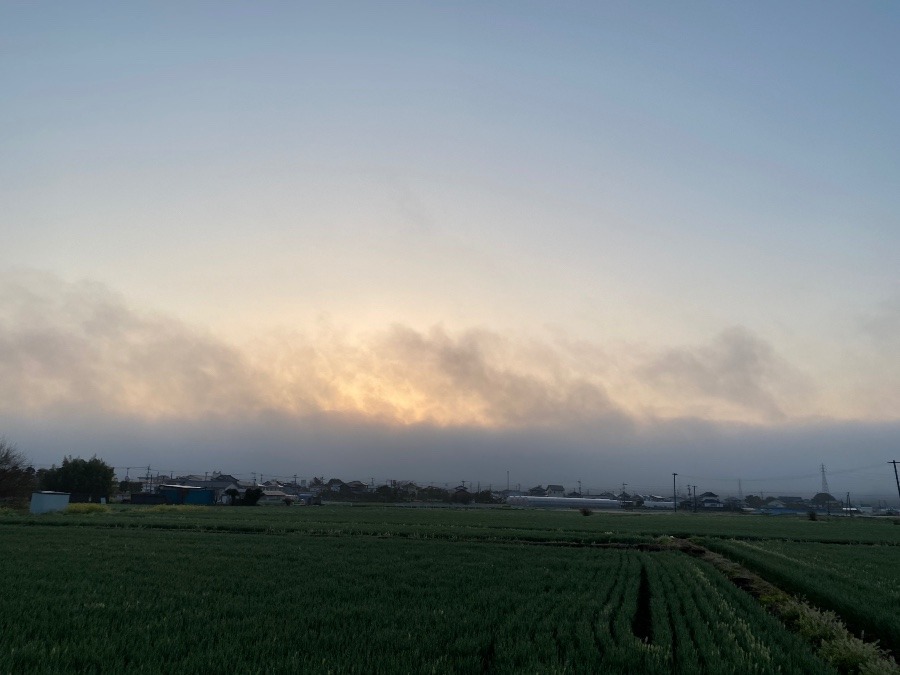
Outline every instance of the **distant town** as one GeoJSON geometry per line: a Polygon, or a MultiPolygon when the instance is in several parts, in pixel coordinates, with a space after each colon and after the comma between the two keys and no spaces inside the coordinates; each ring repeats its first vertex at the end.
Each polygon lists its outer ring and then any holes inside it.
{"type": "Polygon", "coordinates": [[[118,492],[110,498],[116,502],[142,504],[266,505],[285,506],[319,505],[325,502],[353,502],[468,505],[489,504],[557,508],[659,510],[762,512],[774,515],[802,513],[895,515],[897,510],[884,501],[869,503],[840,499],[823,490],[811,496],[785,495],[768,495],[724,496],[708,491],[698,492],[695,486],[665,495],[626,491],[626,483],[619,491],[584,492],[557,484],[502,489],[465,482],[455,485],[420,484],[407,480],[393,480],[382,483],[319,477],[287,480],[244,480],[227,473],[213,472],[204,474],[148,476],[138,479],[128,478],[118,482],[118,492]]]}

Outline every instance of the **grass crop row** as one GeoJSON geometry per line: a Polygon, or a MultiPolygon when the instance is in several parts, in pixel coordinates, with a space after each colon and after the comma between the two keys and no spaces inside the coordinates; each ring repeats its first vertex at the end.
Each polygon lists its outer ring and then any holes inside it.
{"type": "Polygon", "coordinates": [[[513,544],[388,537],[311,537],[295,533],[255,534],[153,529],[0,525],[0,571],[9,590],[0,596],[0,672],[209,672],[216,668],[237,672],[299,671],[355,673],[404,672],[670,672],[675,649],[680,667],[691,672],[824,672],[802,645],[773,630],[759,606],[742,604],[743,595],[723,581],[711,593],[696,571],[698,563],[678,553],[645,553],[628,550],[523,546],[513,544]],[[668,643],[647,642],[633,633],[639,606],[642,567],[652,571],[652,599],[670,616],[690,617],[668,643]],[[732,630],[737,617],[747,621],[741,638],[756,651],[736,651],[741,641],[733,639],[727,650],[717,647],[716,632],[732,630]],[[748,671],[749,656],[764,648],[773,656],[763,667],[748,671]]]}
{"type": "Polygon", "coordinates": [[[567,541],[577,543],[617,541],[637,541],[661,535],[679,536],[707,536],[749,539],[779,539],[816,542],[900,544],[900,528],[888,520],[839,518],[811,521],[797,517],[772,517],[720,514],[638,514],[597,512],[587,518],[574,511],[498,508],[420,508],[380,506],[360,507],[338,506],[308,507],[188,507],[113,507],[108,513],[74,514],[47,514],[40,516],[0,515],[0,523],[184,529],[266,533],[349,534],[431,537],[454,539],[485,539],[567,541]]]}
{"type": "Polygon", "coordinates": [[[792,672],[831,672],[827,666],[810,653],[807,645],[784,629],[783,625],[764,611],[751,597],[738,591],[719,574],[706,564],[675,552],[644,554],[651,599],[649,604],[652,615],[652,639],[648,642],[665,653],[673,672],[748,673],[792,672]]]}
{"type": "Polygon", "coordinates": [[[900,604],[900,551],[894,546],[875,545],[850,547],[837,545],[779,541],[753,542],[718,540],[705,540],[704,545],[753,570],[771,582],[806,598],[815,605],[835,611],[853,628],[878,638],[883,646],[900,654],[900,615],[896,612],[900,604]]]}

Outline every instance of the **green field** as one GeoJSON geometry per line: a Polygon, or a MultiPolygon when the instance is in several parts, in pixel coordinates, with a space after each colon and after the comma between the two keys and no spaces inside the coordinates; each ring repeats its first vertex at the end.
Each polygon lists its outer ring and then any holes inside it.
{"type": "Polygon", "coordinates": [[[327,506],[302,508],[151,508],[134,506],[96,514],[0,515],[0,567],[7,591],[0,598],[0,672],[279,672],[481,672],[788,673],[831,672],[806,644],[708,564],[664,545],[674,535],[716,536],[724,551],[742,537],[752,545],[765,537],[791,540],[841,567],[839,556],[857,549],[899,551],[900,528],[888,521],[775,519],[743,516],[638,515],[529,510],[327,506]],[[880,543],[881,547],[813,543],[823,541],[880,543]]]}
{"type": "Polygon", "coordinates": [[[779,539],[815,542],[900,544],[900,528],[890,519],[839,518],[810,521],[806,517],[609,512],[599,511],[586,518],[577,511],[503,508],[472,508],[365,506],[331,506],[318,507],[262,507],[249,509],[233,507],[194,507],[180,511],[167,508],[128,506],[113,507],[108,514],[71,515],[49,514],[36,518],[11,514],[0,515],[0,523],[20,524],[24,522],[70,526],[77,524],[96,526],[283,533],[290,532],[314,535],[357,535],[361,534],[475,540],[561,541],[580,543],[599,543],[611,541],[644,541],[660,536],[705,536],[765,540],[779,539]]]}
{"type": "Polygon", "coordinates": [[[750,568],[781,587],[804,596],[817,605],[834,611],[856,628],[878,636],[883,644],[896,652],[900,649],[900,546],[866,545],[854,546],[801,542],[769,541],[706,541],[708,547],[750,568]]]}

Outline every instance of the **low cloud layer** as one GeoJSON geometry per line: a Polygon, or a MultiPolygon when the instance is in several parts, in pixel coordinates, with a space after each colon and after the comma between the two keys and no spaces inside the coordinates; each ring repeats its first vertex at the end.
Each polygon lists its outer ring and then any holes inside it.
{"type": "Polygon", "coordinates": [[[483,328],[453,333],[438,326],[423,331],[397,324],[374,334],[356,335],[326,325],[262,336],[254,344],[238,346],[167,316],[133,310],[124,299],[100,284],[85,282],[70,284],[48,275],[29,273],[4,278],[0,287],[0,408],[6,411],[94,411],[150,419],[194,419],[220,416],[253,418],[267,412],[299,416],[332,412],[394,425],[420,424],[506,428],[630,425],[651,419],[687,417],[761,423],[785,419],[785,401],[804,389],[803,381],[765,340],[742,328],[730,328],[704,345],[648,354],[622,347],[613,353],[598,345],[574,342],[555,335],[543,340],[506,336],[483,328]]]}
{"type": "Polygon", "coordinates": [[[662,354],[640,369],[639,375],[674,399],[691,402],[692,412],[702,417],[728,416],[752,409],[768,420],[782,420],[786,418],[785,405],[791,404],[783,399],[795,400],[809,396],[810,389],[804,378],[779,357],[772,346],[745,328],[733,327],[722,332],[707,345],[697,347],[672,349],[662,354]]]}
{"type": "MultiPolygon", "coordinates": [[[[659,352],[573,340],[557,334],[541,339],[504,335],[483,328],[454,333],[439,326],[424,330],[398,325],[362,336],[324,324],[302,331],[283,331],[240,346],[166,316],[134,310],[124,299],[98,283],[66,283],[50,275],[23,273],[0,282],[0,433],[23,448],[37,464],[56,462],[65,454],[100,454],[119,467],[150,465],[165,472],[229,471],[387,479],[504,481],[508,470],[514,483],[556,482],[610,488],[623,481],[663,493],[674,470],[686,481],[733,486],[739,477],[803,475],[814,487],[819,462],[842,467],[883,462],[900,440],[897,422],[837,422],[798,413],[796,400],[811,401],[811,383],[781,358],[773,346],[743,327],[730,328],[701,345],[675,347],[659,352]]],[[[869,483],[847,481],[847,489],[884,483],[880,470],[869,483]]]]}
{"type": "Polygon", "coordinates": [[[124,300],[101,285],[90,283],[66,284],[51,276],[28,274],[13,280],[5,279],[0,289],[0,406],[5,410],[40,411],[50,409],[128,413],[149,417],[229,414],[254,410],[264,402],[263,381],[249,367],[244,356],[223,342],[166,317],[136,312],[128,308],[124,300]]]}

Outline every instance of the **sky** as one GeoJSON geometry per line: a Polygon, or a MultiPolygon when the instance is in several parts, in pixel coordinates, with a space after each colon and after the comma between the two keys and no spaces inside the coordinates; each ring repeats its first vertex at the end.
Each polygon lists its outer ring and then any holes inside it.
{"type": "Polygon", "coordinates": [[[499,485],[576,484],[664,491],[675,481],[723,491],[818,492],[825,463],[831,490],[897,497],[890,460],[900,459],[900,85],[900,8],[894,2],[824,2],[156,2],[2,3],[0,14],[0,433],[40,466],[95,453],[117,468],[147,466],[172,474],[204,472],[499,485]]]}

